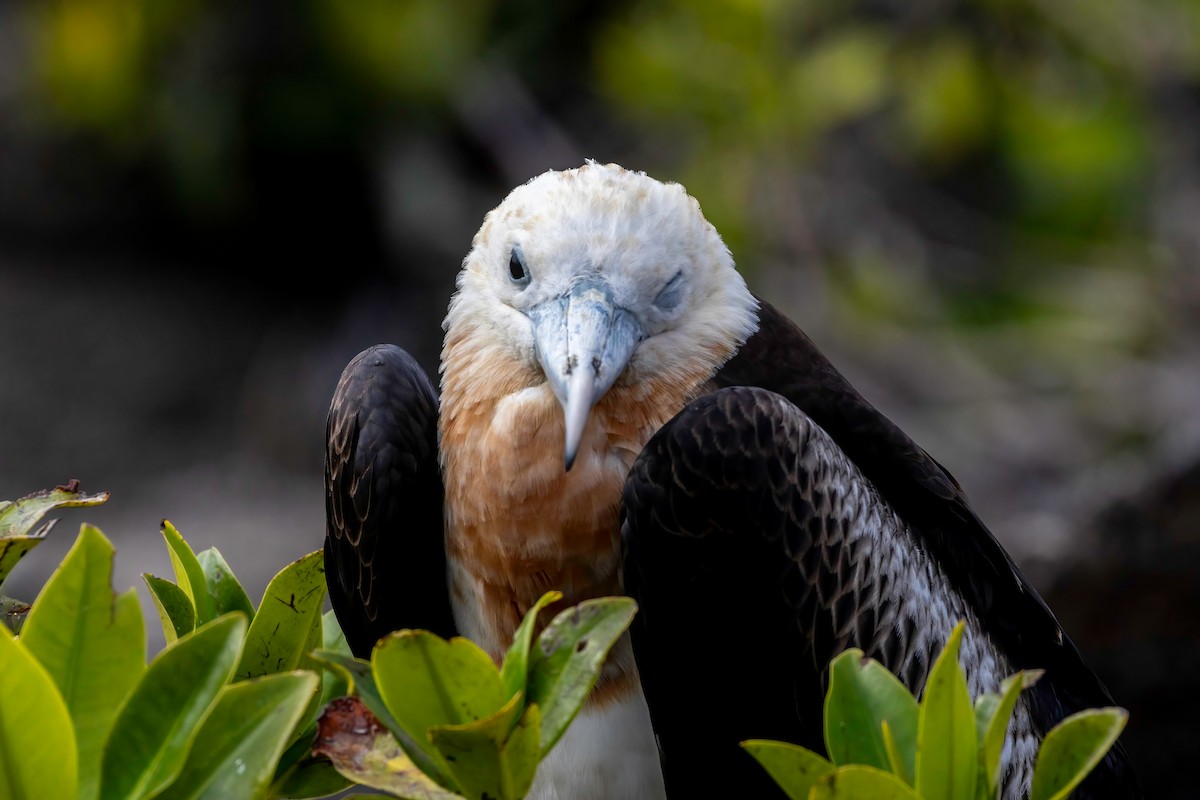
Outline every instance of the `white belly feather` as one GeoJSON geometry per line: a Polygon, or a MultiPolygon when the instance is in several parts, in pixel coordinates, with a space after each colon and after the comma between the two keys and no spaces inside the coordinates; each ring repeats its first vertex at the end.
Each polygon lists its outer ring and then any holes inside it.
{"type": "Polygon", "coordinates": [[[657,748],[644,695],[639,686],[632,694],[598,708],[585,707],[568,728],[564,735],[539,766],[533,786],[527,797],[531,800],[663,800],[666,796],[657,748]]]}

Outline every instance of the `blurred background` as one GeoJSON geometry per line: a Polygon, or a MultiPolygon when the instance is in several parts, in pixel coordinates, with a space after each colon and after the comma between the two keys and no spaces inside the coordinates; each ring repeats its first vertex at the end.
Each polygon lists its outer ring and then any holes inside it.
{"type": "Polygon", "coordinates": [[[1194,0],[791,0],[538,3],[531,0],[306,0],[296,3],[177,0],[31,0],[0,4],[0,497],[10,499],[78,477],[87,491],[111,491],[106,506],[57,514],[64,522],[7,583],[5,592],[30,599],[72,542],[80,521],[95,523],[117,544],[117,587],[139,586],[154,636],[161,637],[139,574],[171,575],[158,526],[167,517],[197,549],[218,546],[255,599],[282,565],[322,545],[324,416],[341,368],[361,349],[384,340],[405,346],[435,375],[443,314],[459,264],[482,217],[517,183],[594,157],[685,184],[726,239],[752,288],[793,316],[867,397],[958,476],[983,518],[1035,582],[1132,719],[1124,737],[1150,797],[1182,795],[1181,758],[1194,755],[1200,659],[1200,4],[1194,0]]]}

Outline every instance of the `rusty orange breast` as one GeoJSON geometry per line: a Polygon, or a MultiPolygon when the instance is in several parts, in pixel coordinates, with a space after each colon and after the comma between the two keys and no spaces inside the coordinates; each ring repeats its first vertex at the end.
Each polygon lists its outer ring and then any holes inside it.
{"type": "MultiPolygon", "coordinates": [[[[523,614],[548,590],[562,591],[564,599],[544,612],[546,620],[563,607],[594,597],[621,594],[619,523],[621,493],[626,474],[646,441],[707,382],[707,371],[615,385],[592,409],[572,470],[564,471],[564,427],[562,409],[540,370],[449,339],[443,380],[440,447],[446,495],[445,531],[452,599],[458,629],[500,661],[523,614]]],[[[621,675],[636,675],[627,641],[615,648],[596,697],[620,694],[621,675]]]]}

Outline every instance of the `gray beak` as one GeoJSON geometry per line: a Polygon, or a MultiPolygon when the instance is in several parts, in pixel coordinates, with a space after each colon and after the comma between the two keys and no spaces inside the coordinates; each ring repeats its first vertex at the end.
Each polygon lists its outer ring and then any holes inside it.
{"type": "Polygon", "coordinates": [[[591,279],[575,285],[568,293],[533,308],[529,314],[534,326],[537,357],[564,411],[565,431],[564,466],[569,471],[573,465],[590,411],[594,404],[611,386],[624,369],[643,336],[642,328],[631,312],[615,304],[611,287],[600,279],[591,279]]]}

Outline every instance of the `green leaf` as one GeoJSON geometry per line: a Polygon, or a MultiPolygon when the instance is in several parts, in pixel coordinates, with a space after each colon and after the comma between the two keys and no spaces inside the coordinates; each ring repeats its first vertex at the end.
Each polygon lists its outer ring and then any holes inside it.
{"type": "Polygon", "coordinates": [[[325,584],[323,566],[323,551],[317,550],[293,562],[276,574],[268,584],[250,627],[240,663],[236,673],[239,680],[251,677],[296,669],[316,644],[312,639],[314,626],[318,626],[325,595],[325,584]]]}
{"type": "MultiPolygon", "coordinates": [[[[993,693],[983,693],[975,698],[975,709],[977,736],[981,743],[994,715],[1000,706],[1001,695],[993,693]]],[[[1012,675],[1002,683],[1002,691],[1009,687],[1012,675]]]]}
{"type": "Polygon", "coordinates": [[[539,613],[545,607],[563,598],[562,592],[552,591],[544,594],[526,614],[514,635],[513,640],[505,656],[501,669],[501,675],[507,698],[524,690],[526,684],[530,649],[539,613]]]}
{"type": "Polygon", "coordinates": [[[195,609],[190,598],[179,586],[172,582],[144,572],[142,576],[159,615],[166,643],[170,644],[195,629],[195,609]]]}
{"type": "Polygon", "coordinates": [[[1069,716],[1049,731],[1041,744],[1035,765],[1029,800],[1063,800],[1101,760],[1116,741],[1128,721],[1128,713],[1124,708],[1106,707],[1085,710],[1069,716]]]}
{"type": "Polygon", "coordinates": [[[59,486],[52,490],[35,492],[16,501],[0,501],[0,584],[2,584],[16,564],[31,550],[44,539],[58,520],[50,520],[35,531],[31,530],[46,513],[57,508],[94,506],[106,502],[109,496],[107,492],[89,495],[78,491],[78,481],[73,481],[67,486],[59,486]]]}
{"type": "MultiPolygon", "coordinates": [[[[328,611],[322,617],[322,650],[328,653],[337,653],[343,656],[352,657],[352,653],[342,630],[333,611],[328,611]]],[[[349,693],[349,680],[341,671],[331,668],[323,670],[322,677],[321,706],[335,698],[349,693]]]]}
{"type": "Polygon", "coordinates": [[[197,627],[216,618],[213,601],[208,592],[204,570],[191,548],[174,526],[167,520],[162,520],[161,530],[166,542],[178,585],[193,603],[197,627]]]}
{"type": "Polygon", "coordinates": [[[354,695],[370,712],[377,721],[385,726],[418,769],[442,786],[453,786],[454,782],[424,735],[418,741],[404,729],[386,706],[376,684],[370,663],[347,654],[327,651],[318,651],[313,654],[314,660],[340,673],[347,682],[347,692],[354,695]]]}
{"type": "Polygon", "coordinates": [[[45,538],[45,530],[36,535],[0,538],[0,585],[5,579],[18,562],[31,550],[45,538]]]}
{"type": "Polygon", "coordinates": [[[357,697],[338,698],[324,710],[319,723],[319,735],[314,754],[328,759],[339,772],[354,782],[385,791],[395,796],[417,800],[461,800],[461,796],[440,786],[418,769],[399,746],[398,742],[357,697]]]}
{"type": "Polygon", "coordinates": [[[960,621],[955,627],[945,647],[932,666],[920,705],[915,775],[915,787],[925,800],[955,800],[974,797],[978,769],[977,737],[974,710],[964,674],[958,660],[958,654],[966,623],[960,621]]]}
{"type": "Polygon", "coordinates": [[[103,761],[100,796],[104,800],[114,800],[151,795],[169,785],[182,769],[189,749],[199,727],[211,710],[220,690],[232,677],[246,631],[245,615],[235,612],[203,625],[160,652],[121,709],[105,746],[103,761]]]}
{"type": "Polygon", "coordinates": [[[271,675],[228,685],[222,688],[214,708],[201,725],[183,769],[172,785],[156,797],[160,800],[224,800],[228,798],[260,798],[265,796],[290,732],[300,719],[305,707],[318,685],[318,677],[308,670],[271,675]]]}
{"type": "Polygon", "coordinates": [[[753,756],[783,790],[791,800],[808,800],[810,791],[822,777],[834,770],[834,765],[822,756],[798,745],[768,740],[748,740],[741,743],[742,747],[753,756]]]}
{"type": "Polygon", "coordinates": [[[337,794],[353,786],[354,782],[337,771],[328,760],[308,757],[302,760],[272,785],[267,797],[291,800],[314,800],[337,794]]]}
{"type": "MultiPolygon", "coordinates": [[[[312,724],[314,731],[319,710],[335,698],[349,694],[349,682],[343,672],[323,665],[312,658],[311,651],[306,661],[321,674],[321,688],[318,698],[316,712],[312,717],[312,724]]],[[[350,649],[333,611],[328,611],[321,618],[322,651],[338,653],[347,657],[353,657],[350,649]]]]}
{"type": "Polygon", "coordinates": [[[629,626],[637,610],[635,601],[627,597],[606,597],[584,601],[559,613],[540,635],[530,654],[527,683],[526,702],[538,705],[541,712],[541,751],[543,755],[549,752],[578,712],[596,682],[608,652],[629,626]]]}
{"type": "Polygon", "coordinates": [[[515,797],[523,797],[527,794],[535,776],[537,767],[541,759],[540,710],[537,705],[527,705],[523,714],[504,745],[501,757],[506,766],[508,781],[508,787],[515,797]]]}
{"type": "Polygon", "coordinates": [[[77,790],[77,747],[73,728],[67,708],[51,677],[22,643],[7,635],[0,635],[0,716],[0,796],[9,800],[41,800],[45,798],[74,798],[77,790]]]}
{"type": "Polygon", "coordinates": [[[447,640],[423,630],[404,630],[384,636],[372,651],[371,665],[381,694],[389,709],[405,729],[423,736],[426,731],[436,725],[469,723],[492,716],[506,703],[499,673],[490,656],[471,641],[461,637],[447,640]]]}
{"type": "MultiPolygon", "coordinates": [[[[315,651],[321,647],[323,638],[322,616],[319,612],[312,615],[312,625],[308,636],[303,646],[297,668],[313,671],[316,675],[326,674],[321,665],[313,660],[309,654],[315,651]]],[[[324,702],[320,691],[314,691],[310,697],[293,736],[289,740],[289,745],[294,743],[311,731],[315,731],[316,719],[324,702]]]]}
{"type": "MultiPolygon", "coordinates": [[[[321,689],[314,696],[301,720],[303,726],[280,760],[276,783],[282,780],[284,772],[291,769],[308,756],[311,742],[315,739],[320,711],[333,699],[349,694],[349,683],[343,671],[313,658],[310,653],[304,660],[305,668],[310,668],[321,674],[321,689]]],[[[349,646],[332,610],[320,617],[320,626],[317,632],[321,635],[323,648],[328,652],[334,652],[352,658],[349,646]]]]}
{"type": "Polygon", "coordinates": [[[353,655],[334,611],[330,610],[322,615],[322,649],[326,651],[340,653],[344,655],[353,655]]]}
{"type": "Polygon", "coordinates": [[[427,744],[429,728],[440,725],[469,723],[490,717],[506,703],[499,672],[489,655],[469,640],[459,637],[447,640],[423,630],[402,630],[383,637],[373,649],[371,660],[372,670],[382,698],[398,724],[436,762],[443,773],[453,773],[439,753],[427,744]]]}
{"type": "MultiPolygon", "coordinates": [[[[28,614],[32,607],[27,602],[4,596],[0,596],[0,619],[12,634],[20,634],[28,614]]],[[[0,633],[5,632],[0,628],[0,633]]]]}
{"type": "MultiPolygon", "coordinates": [[[[432,727],[429,732],[430,741],[441,755],[454,777],[462,794],[468,797],[493,798],[500,800],[519,800],[532,781],[538,753],[538,738],[533,739],[532,765],[529,761],[528,736],[518,736],[518,764],[510,763],[506,745],[524,708],[523,696],[518,692],[496,713],[488,718],[461,725],[442,725],[432,727]]],[[[535,706],[529,706],[531,712],[522,731],[527,735],[532,725],[533,735],[537,735],[538,714],[535,706]]]]}
{"type": "Polygon", "coordinates": [[[814,787],[809,800],[921,800],[922,796],[917,794],[898,777],[873,767],[862,765],[842,766],[822,777],[814,787]]]}
{"type": "Polygon", "coordinates": [[[864,658],[861,650],[852,647],[839,655],[830,663],[830,683],[824,707],[826,748],[831,760],[836,765],[861,764],[889,770],[891,763],[881,724],[887,721],[900,763],[899,777],[911,783],[914,768],[919,707],[916,700],[902,683],[876,660],[864,658]]]}
{"type": "MultiPolygon", "coordinates": [[[[288,743],[277,762],[272,784],[272,793],[275,786],[284,780],[287,774],[297,769],[300,763],[311,757],[311,749],[315,741],[317,733],[317,722],[315,718],[311,723],[305,726],[300,734],[288,743]]],[[[305,721],[302,714],[301,723],[305,721]]]]}
{"type": "MultiPolygon", "coordinates": [[[[67,486],[59,486],[52,490],[38,491],[12,502],[6,501],[0,503],[0,540],[7,538],[27,536],[41,540],[53,525],[53,520],[37,532],[30,533],[32,529],[42,518],[48,512],[59,508],[96,506],[108,501],[109,492],[90,494],[79,491],[77,482],[73,481],[67,486]]],[[[1,581],[4,574],[0,574],[1,581]]]]}
{"type": "MultiPolygon", "coordinates": [[[[903,780],[907,785],[911,786],[913,782],[912,765],[906,758],[896,740],[889,723],[885,719],[881,724],[881,731],[888,760],[890,772],[903,780]]],[[[915,749],[913,755],[915,756],[915,749]]]]}
{"type": "Polygon", "coordinates": [[[1000,784],[1000,760],[1013,710],[1021,690],[1033,686],[1042,674],[1042,670],[1019,671],[1002,682],[1000,695],[985,694],[976,699],[975,710],[977,736],[987,793],[992,794],[1000,784]]]}
{"type": "Polygon", "coordinates": [[[196,555],[204,574],[207,592],[213,603],[214,615],[218,616],[231,611],[239,611],[245,614],[249,620],[254,618],[255,609],[249,597],[230,567],[216,547],[211,547],[196,555]]]}
{"type": "Polygon", "coordinates": [[[103,744],[120,706],[146,670],[146,640],[141,606],[133,589],[116,596],[112,588],[113,546],[98,529],[84,524],[76,542],[41,591],[25,624],[21,640],[57,684],[73,721],[78,747],[79,800],[89,800],[98,794],[103,744]]]}

